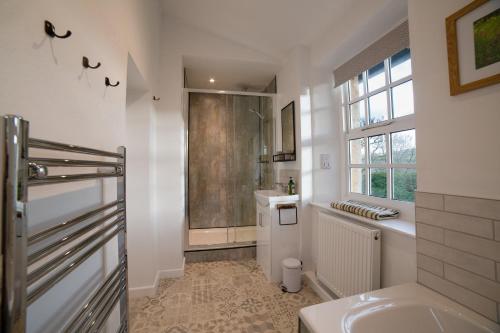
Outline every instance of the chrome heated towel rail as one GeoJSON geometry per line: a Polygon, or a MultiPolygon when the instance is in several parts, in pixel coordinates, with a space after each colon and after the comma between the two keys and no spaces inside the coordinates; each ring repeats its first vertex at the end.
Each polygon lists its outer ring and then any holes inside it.
{"type": "Polygon", "coordinates": [[[118,265],[105,277],[100,285],[91,293],[78,311],[65,323],[61,323],[60,332],[96,332],[102,330],[115,306],[119,302],[120,325],[118,332],[128,332],[128,286],[127,279],[125,162],[126,152],[125,147],[119,147],[117,153],[31,138],[29,136],[29,123],[18,116],[4,116],[3,121],[3,176],[2,225],[0,229],[1,261],[1,295],[0,332],[25,332],[27,308],[116,236],[118,240],[118,265]],[[29,187],[103,178],[114,176],[117,180],[117,196],[116,200],[28,236],[26,210],[29,187]],[[35,157],[30,155],[30,148],[98,156],[115,159],[113,162],[35,157]],[[94,173],[49,175],[48,167],[91,167],[100,168],[94,173]]]}

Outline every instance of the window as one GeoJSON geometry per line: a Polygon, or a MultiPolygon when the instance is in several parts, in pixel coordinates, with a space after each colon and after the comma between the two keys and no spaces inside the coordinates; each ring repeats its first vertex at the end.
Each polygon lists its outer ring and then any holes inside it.
{"type": "Polygon", "coordinates": [[[351,79],[342,86],[342,95],[344,119],[344,139],[346,143],[347,159],[347,167],[346,171],[348,191],[351,195],[360,195],[375,198],[408,202],[414,202],[414,192],[416,188],[416,141],[411,62],[410,49],[405,49],[351,79]]]}

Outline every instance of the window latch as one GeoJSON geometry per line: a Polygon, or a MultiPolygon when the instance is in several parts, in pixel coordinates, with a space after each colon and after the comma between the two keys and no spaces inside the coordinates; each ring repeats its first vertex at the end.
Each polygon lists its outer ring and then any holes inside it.
{"type": "Polygon", "coordinates": [[[393,123],[393,121],[391,120],[387,121],[386,121],[379,123],[370,125],[360,129],[362,130],[360,131],[365,131],[370,129],[382,127],[387,126],[393,123]]]}

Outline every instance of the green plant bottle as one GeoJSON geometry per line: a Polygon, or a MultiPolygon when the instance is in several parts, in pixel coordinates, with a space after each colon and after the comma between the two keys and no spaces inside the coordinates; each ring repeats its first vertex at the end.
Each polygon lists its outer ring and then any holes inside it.
{"type": "Polygon", "coordinates": [[[288,195],[292,195],[296,194],[296,189],[295,180],[294,182],[293,177],[290,177],[288,184],[288,195]]]}

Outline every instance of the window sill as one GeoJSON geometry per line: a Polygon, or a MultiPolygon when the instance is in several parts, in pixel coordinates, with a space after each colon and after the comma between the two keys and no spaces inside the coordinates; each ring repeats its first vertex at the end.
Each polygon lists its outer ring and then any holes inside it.
{"type": "Polygon", "coordinates": [[[357,221],[371,225],[377,226],[383,229],[389,230],[394,232],[408,237],[415,238],[415,223],[408,221],[398,219],[380,220],[375,220],[367,218],[343,211],[331,207],[329,203],[322,203],[312,202],[311,205],[321,210],[326,211],[352,219],[357,221]]]}

